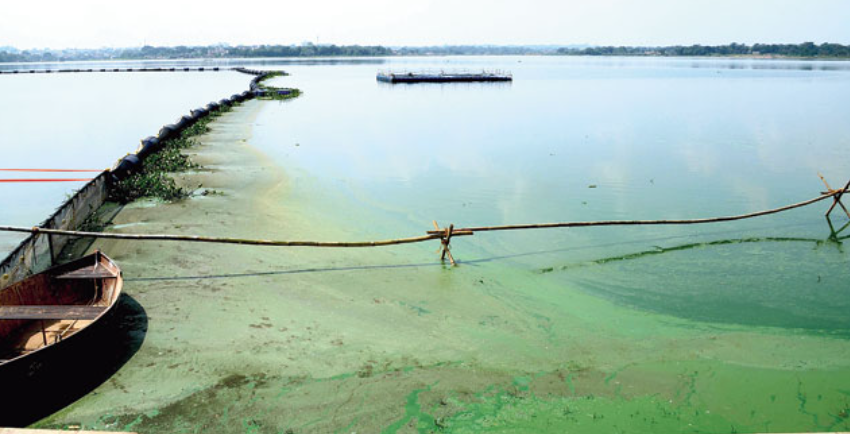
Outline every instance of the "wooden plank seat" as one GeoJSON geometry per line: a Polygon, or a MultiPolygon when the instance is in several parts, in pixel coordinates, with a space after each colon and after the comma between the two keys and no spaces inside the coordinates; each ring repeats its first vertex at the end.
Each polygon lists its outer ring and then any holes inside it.
{"type": "Polygon", "coordinates": [[[0,306],[0,320],[93,320],[108,308],[104,306],[71,305],[32,305],[28,306],[0,306]]]}
{"type": "Polygon", "coordinates": [[[76,270],[56,276],[57,279],[94,279],[113,278],[117,278],[118,274],[102,266],[95,265],[87,267],[81,268],[76,270]]]}

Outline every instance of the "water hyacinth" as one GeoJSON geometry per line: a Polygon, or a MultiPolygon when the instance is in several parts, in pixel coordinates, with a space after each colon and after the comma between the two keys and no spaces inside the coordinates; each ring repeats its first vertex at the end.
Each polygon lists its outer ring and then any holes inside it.
{"type": "Polygon", "coordinates": [[[191,191],[180,187],[170,175],[174,173],[199,169],[200,165],[192,161],[188,155],[181,152],[198,144],[195,138],[210,131],[209,123],[222,114],[233,109],[228,106],[223,106],[217,111],[209,114],[183,130],[179,136],[167,139],[163,143],[159,151],[149,156],[142,161],[142,168],[136,173],[114,184],[110,192],[110,200],[122,203],[128,203],[141,198],[154,198],[166,201],[174,201],[183,199],[189,196],[191,191]]]}

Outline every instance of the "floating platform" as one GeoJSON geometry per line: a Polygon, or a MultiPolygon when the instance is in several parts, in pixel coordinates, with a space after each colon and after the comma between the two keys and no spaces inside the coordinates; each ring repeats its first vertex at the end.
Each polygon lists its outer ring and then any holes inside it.
{"type": "Polygon", "coordinates": [[[448,72],[444,71],[432,72],[425,71],[421,72],[408,72],[410,71],[398,72],[385,71],[377,73],[376,80],[389,83],[417,83],[424,82],[437,83],[460,82],[508,82],[512,81],[512,74],[500,71],[491,71],[469,72],[465,71],[457,72],[448,72]]]}

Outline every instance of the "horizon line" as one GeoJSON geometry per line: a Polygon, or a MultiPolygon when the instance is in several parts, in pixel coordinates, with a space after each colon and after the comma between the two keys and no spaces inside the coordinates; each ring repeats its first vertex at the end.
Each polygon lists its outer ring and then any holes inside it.
{"type": "Polygon", "coordinates": [[[518,43],[505,44],[495,43],[462,43],[404,44],[400,45],[392,44],[332,43],[314,43],[310,41],[303,41],[299,43],[239,43],[219,42],[206,44],[142,45],[86,47],[35,47],[23,48],[9,44],[0,46],[0,52],[10,48],[18,51],[77,50],[83,51],[133,49],[138,49],[146,47],[159,48],[174,48],[183,47],[192,48],[225,47],[233,48],[238,47],[281,46],[296,47],[312,46],[365,47],[379,47],[393,49],[417,49],[443,47],[480,47],[503,48],[522,48],[545,47],[558,48],[581,47],[609,47],[642,48],[685,47],[695,46],[710,47],[729,46],[734,44],[743,46],[764,45],[800,45],[810,43],[817,45],[829,44],[844,45],[850,45],[850,42],[840,42],[807,40],[798,42],[729,42],[721,44],[693,43],[655,44],[608,44],[586,43],[518,43]]]}

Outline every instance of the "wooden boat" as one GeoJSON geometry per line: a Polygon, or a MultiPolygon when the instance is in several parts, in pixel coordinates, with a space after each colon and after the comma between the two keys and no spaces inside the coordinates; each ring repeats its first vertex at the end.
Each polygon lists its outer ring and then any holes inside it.
{"type": "Polygon", "coordinates": [[[140,312],[128,310],[127,302],[119,302],[123,285],[122,271],[110,258],[98,251],[93,254],[38,274],[0,290],[0,387],[6,397],[0,415],[0,426],[24,427],[57,411],[89,393],[115,373],[141,345],[146,327],[146,317],[140,312]],[[141,336],[131,336],[134,331],[124,320],[126,315],[140,315],[142,315],[141,336]]]}
{"type": "Polygon", "coordinates": [[[87,330],[112,312],[124,286],[121,271],[113,261],[98,250],[93,254],[35,275],[0,290],[0,380],[16,382],[21,378],[11,378],[11,374],[33,376],[50,358],[52,354],[60,354],[80,340],[87,330]]]}

